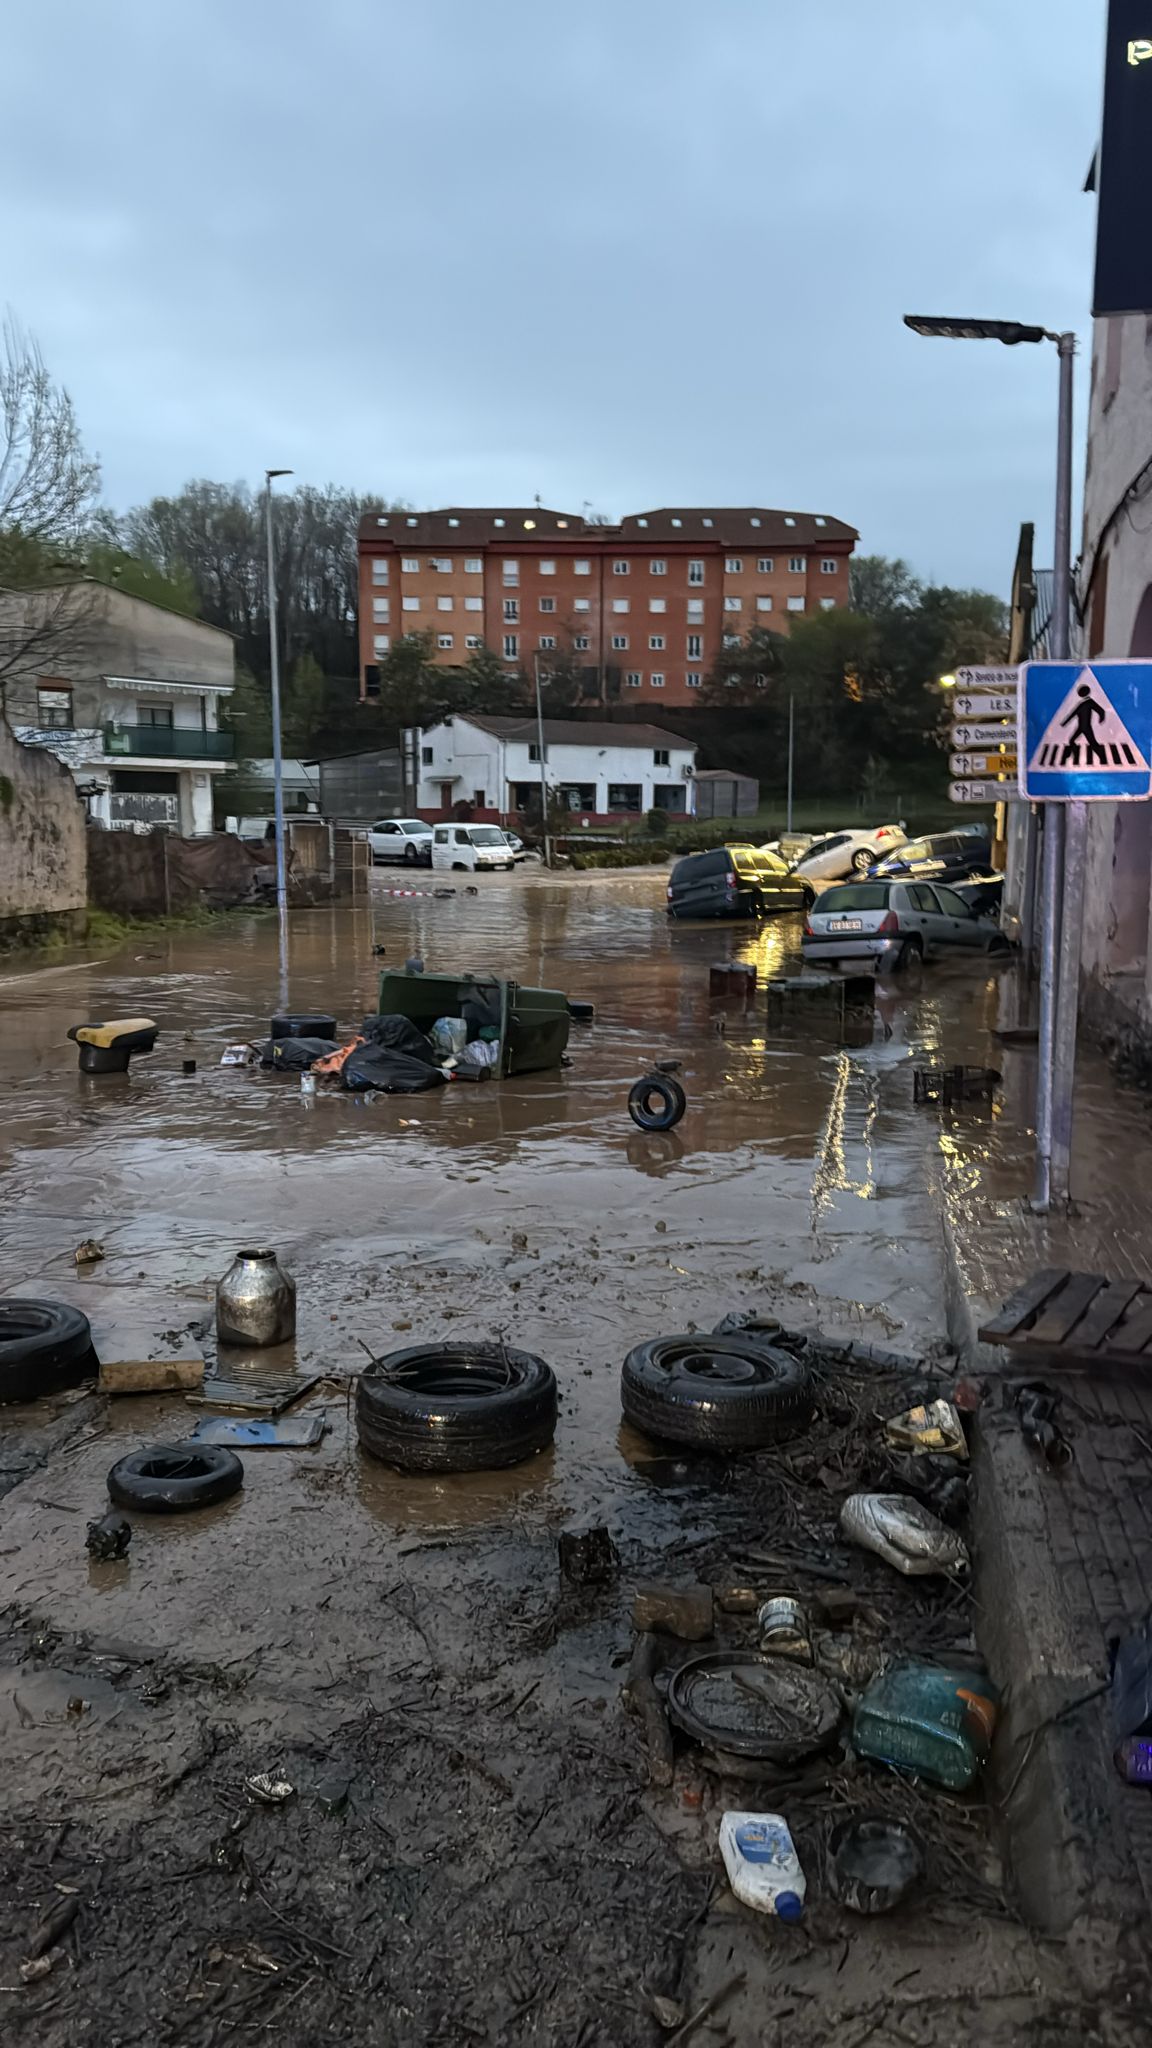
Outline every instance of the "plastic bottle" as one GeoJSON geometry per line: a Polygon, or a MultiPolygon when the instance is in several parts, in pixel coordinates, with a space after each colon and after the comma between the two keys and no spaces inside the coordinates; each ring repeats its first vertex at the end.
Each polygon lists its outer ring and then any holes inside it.
{"type": "Polygon", "coordinates": [[[718,1841],[734,1896],[748,1906],[791,1923],[802,1917],[807,1883],[786,1820],[780,1815],[729,1811],[722,1816],[718,1841]]]}

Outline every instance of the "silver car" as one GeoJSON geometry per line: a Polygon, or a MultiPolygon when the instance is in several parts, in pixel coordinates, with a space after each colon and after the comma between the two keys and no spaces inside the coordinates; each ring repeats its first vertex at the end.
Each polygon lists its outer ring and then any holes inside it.
{"type": "Polygon", "coordinates": [[[983,954],[1008,951],[1008,942],[993,919],[976,914],[959,894],[939,883],[868,879],[826,889],[807,916],[802,943],[804,961],[826,965],[867,960],[902,968],[915,959],[929,959],[958,949],[983,954]]]}

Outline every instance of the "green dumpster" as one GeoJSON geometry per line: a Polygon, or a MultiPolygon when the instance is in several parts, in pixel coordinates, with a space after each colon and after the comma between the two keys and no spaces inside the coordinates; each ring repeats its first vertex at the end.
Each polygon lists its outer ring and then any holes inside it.
{"type": "Polygon", "coordinates": [[[502,1078],[558,1067],[568,1042],[570,1023],[567,997],[562,991],[526,988],[513,981],[481,973],[424,975],[385,971],[380,975],[378,1013],[403,1016],[428,1033],[439,1017],[463,1017],[466,1004],[479,1004],[498,1021],[501,1055],[498,1071],[502,1078]]]}

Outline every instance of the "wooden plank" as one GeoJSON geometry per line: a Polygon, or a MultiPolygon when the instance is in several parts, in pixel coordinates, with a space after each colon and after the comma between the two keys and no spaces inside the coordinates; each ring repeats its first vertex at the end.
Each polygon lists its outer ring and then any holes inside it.
{"type": "Polygon", "coordinates": [[[1029,1345],[1059,1345],[1070,1336],[1091,1303],[1106,1283],[1104,1275],[1075,1273],[1070,1276],[1066,1285],[1046,1306],[1026,1335],[1029,1345]]]}
{"type": "Polygon", "coordinates": [[[999,1311],[977,1331],[979,1340],[992,1343],[1005,1343],[1033,1316],[1038,1312],[1069,1276],[1067,1269],[1044,1269],[1036,1274],[1006,1299],[999,1311]]]}
{"type": "Polygon", "coordinates": [[[1074,1345],[1078,1351],[1088,1351],[1102,1343],[1127,1309],[1135,1296],[1142,1291],[1142,1282],[1110,1281],[1094,1299],[1075,1332],[1074,1345]]]}
{"type": "Polygon", "coordinates": [[[1145,1347],[1152,1339],[1152,1306],[1145,1299],[1133,1314],[1112,1333],[1102,1350],[1109,1356],[1135,1357],[1143,1352],[1145,1347]]]}

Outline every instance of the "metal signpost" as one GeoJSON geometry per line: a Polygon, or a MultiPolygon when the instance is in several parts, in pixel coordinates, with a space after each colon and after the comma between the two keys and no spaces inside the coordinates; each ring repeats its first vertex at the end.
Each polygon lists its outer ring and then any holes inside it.
{"type": "Polygon", "coordinates": [[[1016,772],[1016,727],[1018,672],[1015,668],[963,668],[957,671],[955,689],[950,701],[953,723],[950,730],[950,772],[956,779],[949,786],[950,801],[959,804],[999,804],[1018,795],[1012,780],[1016,772]]]}

